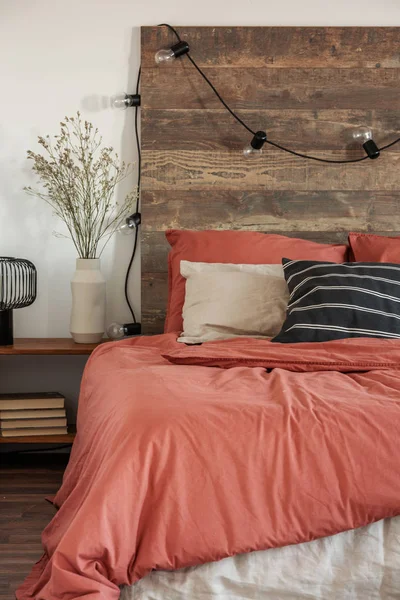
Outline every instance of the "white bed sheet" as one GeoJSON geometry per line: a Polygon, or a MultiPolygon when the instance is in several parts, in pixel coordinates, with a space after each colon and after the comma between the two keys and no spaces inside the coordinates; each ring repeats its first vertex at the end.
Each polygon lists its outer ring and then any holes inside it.
{"type": "Polygon", "coordinates": [[[124,587],[121,592],[121,600],[304,600],[389,600],[400,599],[400,517],[380,521],[369,526],[302,544],[245,554],[195,567],[172,571],[155,571],[134,585],[124,587]]]}

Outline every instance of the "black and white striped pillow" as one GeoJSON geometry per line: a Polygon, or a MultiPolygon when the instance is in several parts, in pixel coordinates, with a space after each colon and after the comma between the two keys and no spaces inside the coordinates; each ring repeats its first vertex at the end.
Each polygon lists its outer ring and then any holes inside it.
{"type": "Polygon", "coordinates": [[[396,338],[400,339],[400,264],[382,263],[347,263],[339,264],[313,261],[291,260],[284,258],[282,262],[290,294],[286,319],[280,332],[272,341],[285,343],[298,342],[315,342],[354,337],[396,338]]]}

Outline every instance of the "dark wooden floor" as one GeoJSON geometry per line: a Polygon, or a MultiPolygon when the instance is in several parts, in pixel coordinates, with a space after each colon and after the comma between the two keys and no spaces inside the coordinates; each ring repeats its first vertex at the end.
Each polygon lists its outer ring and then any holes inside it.
{"type": "Polygon", "coordinates": [[[0,455],[0,600],[13,600],[15,596],[14,591],[30,571],[31,567],[41,557],[42,549],[40,536],[43,529],[53,517],[55,510],[51,504],[45,500],[45,496],[54,495],[59,488],[64,470],[68,460],[68,455],[62,454],[52,454],[48,452],[34,455],[28,454],[0,455]]]}

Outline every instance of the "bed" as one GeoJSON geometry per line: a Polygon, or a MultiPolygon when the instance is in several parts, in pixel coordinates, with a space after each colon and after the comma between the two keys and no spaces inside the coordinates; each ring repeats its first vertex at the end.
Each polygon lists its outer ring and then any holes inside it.
{"type": "Polygon", "coordinates": [[[398,256],[399,239],[351,235],[352,251],[360,261],[344,262],[349,247],[252,232],[168,230],[170,289],[166,333],[100,345],[89,359],[82,382],[78,416],[78,431],[61,489],[53,500],[59,511],[42,535],[45,553],[17,594],[18,600],[64,600],[70,598],[116,599],[245,598],[394,598],[399,595],[400,471],[398,444],[400,429],[400,268],[397,263],[365,262],[371,249],[398,256]],[[312,329],[293,327],[293,319],[307,320],[303,313],[311,314],[312,329]],[[265,303],[268,316],[257,335],[249,335],[260,323],[260,311],[265,303]],[[260,309],[245,296],[254,286],[261,300],[260,309]],[[285,315],[270,308],[281,296],[287,307],[285,315]],[[209,278],[229,286],[225,296],[222,289],[209,301],[216,288],[209,278]],[[343,305],[323,302],[337,290],[343,305]],[[191,303],[191,277],[201,282],[191,303]],[[302,257],[276,263],[281,253],[302,257]],[[271,338],[275,319],[282,320],[279,333],[271,338]],[[214,322],[209,322],[210,308],[219,304],[214,322]],[[340,334],[331,325],[339,314],[340,334]],[[190,257],[207,258],[209,262],[181,260],[190,257]],[[207,316],[204,324],[199,317],[199,305],[207,316]],[[374,335],[368,331],[373,314],[374,335]],[[194,306],[196,319],[187,318],[194,306]],[[182,343],[197,334],[192,344],[182,343]]]}
{"type": "MultiPolygon", "coordinates": [[[[281,268],[314,268],[317,262],[352,271],[352,262],[398,263],[398,239],[350,234],[351,257],[346,237],[350,228],[396,234],[398,197],[397,156],[395,150],[371,169],[309,166],[273,156],[265,165],[244,166],[235,156],[243,141],[183,61],[174,73],[155,69],[154,52],[171,39],[159,27],[142,29],[142,215],[142,324],[146,335],[101,346],[90,356],[82,383],[78,417],[78,432],[62,487],[53,501],[60,510],[43,534],[44,555],[17,593],[18,600],[66,600],[70,599],[121,600],[269,600],[392,599],[400,597],[400,465],[398,455],[400,423],[400,333],[394,324],[395,339],[386,338],[387,322],[379,322],[380,337],[363,336],[315,341],[273,343],[274,329],[260,336],[255,324],[225,322],[210,330],[208,317],[190,337],[194,345],[182,344],[182,315],[188,287],[181,270],[183,260],[202,269],[205,264],[225,265],[223,276],[231,287],[217,318],[236,318],[246,311],[224,310],[233,290],[245,307],[247,288],[258,298],[260,277],[276,277],[276,273],[243,272],[243,266],[281,266],[284,258],[292,260],[281,268]],[[230,329],[229,340],[217,336],[230,329]]],[[[338,127],[373,114],[383,130],[392,130],[397,113],[398,28],[237,28],[180,28],[180,32],[197,48],[196,57],[210,76],[228,86],[227,93],[237,108],[251,112],[253,119],[270,119],[305,152],[317,142],[317,153],[340,153],[338,127]],[[269,81],[264,90],[253,82],[269,81]],[[318,91],[310,93],[310,81],[318,91]],[[350,93],[361,86],[363,93],[350,93]],[[314,118],[319,129],[315,138],[314,118]]],[[[367,283],[375,278],[361,272],[367,283]]]]}
{"type": "Polygon", "coordinates": [[[98,348],[89,360],[82,385],[77,436],[63,483],[54,501],[60,510],[42,535],[46,553],[17,595],[19,600],[80,598],[119,599],[121,586],[135,585],[122,590],[122,598],[318,598],[397,598],[399,591],[399,546],[400,482],[398,447],[400,416],[400,343],[396,340],[341,340],[318,344],[303,344],[300,357],[298,344],[280,346],[264,340],[234,339],[193,346],[178,344],[175,333],[107,344],[98,348]]]}

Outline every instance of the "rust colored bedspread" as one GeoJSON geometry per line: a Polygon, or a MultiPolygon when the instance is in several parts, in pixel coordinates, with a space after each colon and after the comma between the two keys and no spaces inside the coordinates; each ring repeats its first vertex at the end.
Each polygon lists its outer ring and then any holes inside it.
{"type": "Polygon", "coordinates": [[[272,344],[263,340],[239,339],[187,347],[177,343],[174,333],[148,338],[139,338],[100,346],[88,361],[82,384],[78,418],[78,433],[61,489],[54,500],[60,510],[43,533],[44,555],[17,593],[18,600],[117,600],[120,585],[133,583],[153,569],[172,569],[213,561],[239,553],[293,544],[363,526],[379,519],[400,514],[400,342],[392,340],[347,340],[315,344],[272,344]]]}

